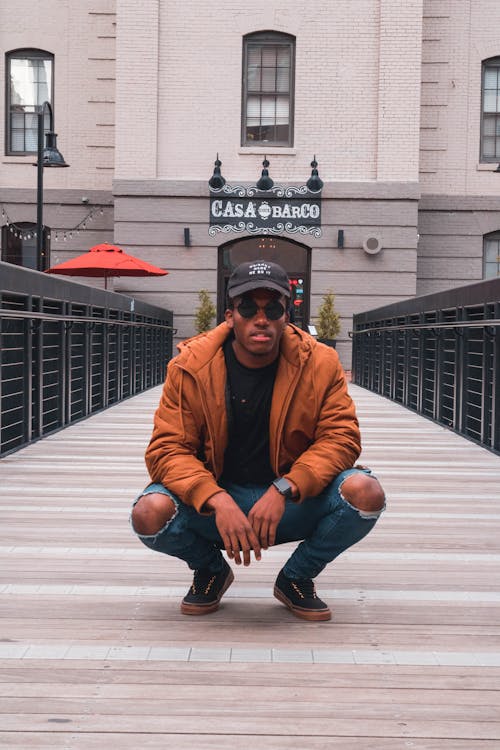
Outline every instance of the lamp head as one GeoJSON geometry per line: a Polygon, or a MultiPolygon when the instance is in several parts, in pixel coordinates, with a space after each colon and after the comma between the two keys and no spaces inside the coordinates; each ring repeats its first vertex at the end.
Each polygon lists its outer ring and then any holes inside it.
{"type": "Polygon", "coordinates": [[[57,134],[49,131],[46,135],[46,145],[43,151],[42,159],[43,167],[68,167],[69,165],[65,161],[63,156],[57,148],[57,134]]]}
{"type": "Polygon", "coordinates": [[[217,152],[217,157],[214,163],[214,168],[213,173],[211,177],[208,182],[209,186],[212,190],[218,190],[222,189],[226,182],[225,178],[222,176],[220,167],[222,163],[219,158],[219,154],[217,152]]]}
{"type": "Polygon", "coordinates": [[[263,167],[261,175],[255,186],[260,190],[265,191],[270,190],[274,186],[274,182],[269,175],[268,166],[269,168],[270,163],[267,159],[266,155],[262,163],[263,167]]]}
{"type": "Polygon", "coordinates": [[[317,167],[319,166],[316,160],[316,156],[314,156],[311,165],[312,169],[311,174],[306,184],[309,191],[312,192],[320,192],[322,189],[324,184],[319,175],[317,167]]]}

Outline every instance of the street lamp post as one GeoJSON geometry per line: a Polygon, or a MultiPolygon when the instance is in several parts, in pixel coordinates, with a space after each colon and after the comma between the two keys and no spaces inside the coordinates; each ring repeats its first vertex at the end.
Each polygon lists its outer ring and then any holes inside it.
{"type": "Polygon", "coordinates": [[[44,167],[69,167],[64,158],[57,148],[56,141],[58,136],[53,131],[53,115],[52,108],[49,102],[45,101],[42,105],[36,107],[38,135],[37,144],[37,186],[37,215],[36,238],[37,265],[42,272],[50,266],[50,261],[48,249],[43,249],[43,171],[44,167]],[[49,132],[46,133],[46,144],[44,149],[43,143],[44,141],[44,120],[46,109],[49,114],[49,132]]]}

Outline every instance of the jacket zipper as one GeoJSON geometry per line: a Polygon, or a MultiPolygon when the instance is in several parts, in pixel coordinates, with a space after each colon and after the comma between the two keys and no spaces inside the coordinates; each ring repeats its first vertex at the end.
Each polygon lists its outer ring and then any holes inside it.
{"type": "Polygon", "coordinates": [[[281,439],[284,423],[292,397],[298,382],[302,368],[303,367],[298,367],[294,378],[290,384],[284,401],[282,410],[281,410],[276,433],[276,443],[274,467],[275,471],[279,472],[279,458],[281,439]]]}

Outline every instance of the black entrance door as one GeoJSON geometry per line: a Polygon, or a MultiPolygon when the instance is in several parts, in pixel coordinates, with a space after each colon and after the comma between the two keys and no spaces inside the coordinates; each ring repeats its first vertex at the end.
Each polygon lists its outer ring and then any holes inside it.
{"type": "Polygon", "coordinates": [[[279,237],[261,236],[255,236],[235,240],[227,243],[219,248],[218,269],[218,322],[223,321],[226,304],[226,291],[228,279],[235,266],[246,261],[262,259],[278,263],[286,269],[291,281],[292,300],[291,311],[291,322],[306,331],[309,322],[310,300],[310,248],[297,242],[279,237]]]}

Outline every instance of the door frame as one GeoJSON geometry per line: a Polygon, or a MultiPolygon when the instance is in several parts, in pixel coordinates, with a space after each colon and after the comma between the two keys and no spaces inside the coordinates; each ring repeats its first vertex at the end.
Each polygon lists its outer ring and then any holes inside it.
{"type": "Polygon", "coordinates": [[[292,278],[298,276],[304,278],[304,289],[302,313],[303,321],[302,328],[307,331],[310,320],[311,274],[311,264],[312,250],[310,246],[287,237],[264,235],[248,235],[229,240],[218,247],[217,268],[217,323],[223,322],[226,308],[226,292],[227,282],[235,264],[231,264],[230,254],[232,249],[244,241],[256,240],[256,251],[250,259],[265,259],[270,253],[258,247],[259,241],[266,241],[279,240],[279,244],[285,246],[279,250],[272,253],[273,257],[268,259],[281,264],[292,278]],[[286,251],[286,244],[304,250],[304,261],[302,269],[294,268],[287,264],[286,251]]]}

